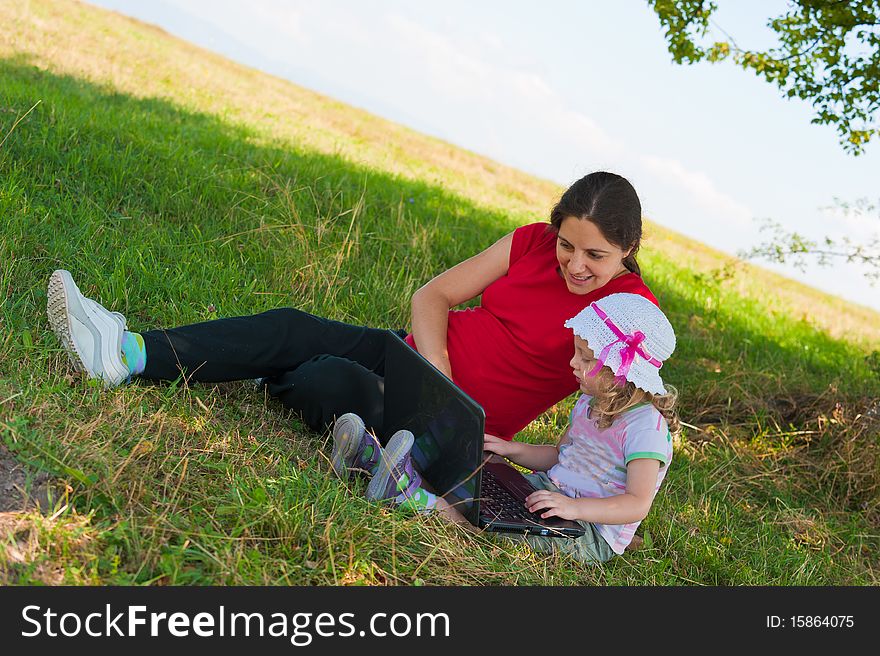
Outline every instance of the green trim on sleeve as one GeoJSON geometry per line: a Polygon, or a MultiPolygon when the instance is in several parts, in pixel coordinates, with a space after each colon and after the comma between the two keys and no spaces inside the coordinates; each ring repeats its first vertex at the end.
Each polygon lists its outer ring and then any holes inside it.
{"type": "Polygon", "coordinates": [[[667,463],[667,455],[656,452],[645,452],[636,452],[631,454],[626,458],[625,463],[629,464],[632,460],[644,458],[651,459],[655,459],[661,462],[664,467],[667,463]]]}

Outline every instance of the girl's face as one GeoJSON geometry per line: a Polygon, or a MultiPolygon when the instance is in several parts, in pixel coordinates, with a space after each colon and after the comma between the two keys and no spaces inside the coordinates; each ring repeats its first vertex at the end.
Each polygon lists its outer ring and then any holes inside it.
{"type": "Polygon", "coordinates": [[[574,336],[574,355],[570,362],[575,377],[578,381],[581,391],[590,395],[594,395],[602,390],[604,383],[602,379],[603,369],[595,376],[588,375],[596,365],[597,361],[593,352],[590,348],[585,340],[578,336],[574,336]]]}
{"type": "Polygon", "coordinates": [[[556,254],[559,264],[559,270],[570,292],[579,295],[583,295],[600,288],[617,275],[626,271],[622,261],[629,255],[629,250],[623,250],[608,241],[595,224],[588,220],[574,217],[566,217],[561,223],[557,238],[556,254]]]}

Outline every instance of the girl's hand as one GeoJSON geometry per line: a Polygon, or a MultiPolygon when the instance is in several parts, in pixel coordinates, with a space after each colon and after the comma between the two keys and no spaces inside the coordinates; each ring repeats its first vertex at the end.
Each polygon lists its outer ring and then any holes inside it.
{"type": "Polygon", "coordinates": [[[496,436],[488,434],[484,434],[484,451],[490,452],[504,457],[511,458],[519,451],[519,444],[512,441],[505,440],[496,436]]]}
{"type": "Polygon", "coordinates": [[[573,520],[578,519],[577,506],[576,500],[563,494],[546,490],[538,490],[528,496],[525,502],[526,507],[530,512],[539,513],[542,518],[557,517],[564,519],[573,520]]]}

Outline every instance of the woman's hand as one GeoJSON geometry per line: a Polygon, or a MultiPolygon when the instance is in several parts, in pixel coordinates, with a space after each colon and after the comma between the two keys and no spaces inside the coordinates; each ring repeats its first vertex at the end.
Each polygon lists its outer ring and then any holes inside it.
{"type": "Polygon", "coordinates": [[[564,519],[572,520],[579,519],[578,514],[578,505],[577,500],[560,493],[547,490],[538,490],[527,497],[525,503],[526,507],[530,512],[539,513],[542,518],[557,517],[564,519]]]}

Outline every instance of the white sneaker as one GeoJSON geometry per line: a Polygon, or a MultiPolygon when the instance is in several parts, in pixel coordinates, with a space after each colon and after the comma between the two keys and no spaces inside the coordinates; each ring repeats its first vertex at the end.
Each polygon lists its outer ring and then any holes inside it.
{"type": "Polygon", "coordinates": [[[76,370],[85,372],[89,377],[101,379],[106,387],[116,386],[129,377],[129,371],[122,358],[122,340],[126,324],[125,317],[119,313],[109,311],[98,303],[82,295],[68,270],[56,270],[50,277],[48,286],[47,315],[50,326],[67,352],[73,366],[76,370]]]}

